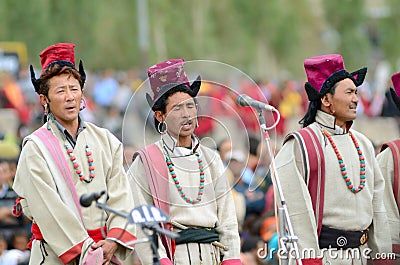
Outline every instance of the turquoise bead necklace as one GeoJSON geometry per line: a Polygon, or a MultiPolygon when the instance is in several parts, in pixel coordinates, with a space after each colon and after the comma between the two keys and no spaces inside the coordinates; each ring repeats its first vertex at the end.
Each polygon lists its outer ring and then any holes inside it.
{"type": "Polygon", "coordinates": [[[360,183],[358,187],[359,188],[355,188],[347,174],[346,167],[344,163],[343,159],[336,145],[333,140],[331,135],[326,131],[322,129],[322,132],[327,138],[331,144],[334,151],[337,157],[338,161],[341,171],[342,176],[346,183],[347,188],[351,191],[351,192],[356,193],[360,192],[365,186],[366,182],[365,170],[366,168],[365,159],[360,148],[358,143],[354,135],[350,132],[349,133],[350,136],[356,148],[357,152],[359,156],[360,166],[360,183]]]}
{"type": "Polygon", "coordinates": [[[181,198],[187,203],[193,204],[194,205],[200,202],[201,202],[204,191],[204,184],[205,180],[204,175],[204,168],[202,160],[199,154],[196,150],[194,154],[198,157],[197,158],[200,174],[200,182],[199,186],[198,195],[196,199],[193,199],[186,195],[179,181],[175,172],[174,165],[166,151],[164,151],[164,153],[166,161],[167,166],[172,179],[179,193],[181,198]]]}

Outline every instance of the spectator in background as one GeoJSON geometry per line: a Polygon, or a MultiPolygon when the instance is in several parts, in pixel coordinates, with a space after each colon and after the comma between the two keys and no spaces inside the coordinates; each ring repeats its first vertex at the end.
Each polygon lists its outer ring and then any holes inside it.
{"type": "MultiPolygon", "coordinates": [[[[224,139],[218,144],[217,149],[220,155],[222,161],[225,167],[225,173],[229,181],[230,186],[233,187],[236,185],[237,180],[228,165],[230,161],[226,159],[231,156],[232,148],[232,142],[228,139],[224,139]]],[[[246,200],[244,194],[239,192],[232,188],[232,194],[235,206],[238,223],[239,232],[242,232],[243,224],[245,219],[246,211],[246,200]]]]}
{"type": "Polygon", "coordinates": [[[11,251],[18,255],[19,259],[18,265],[27,265],[29,262],[30,255],[30,251],[27,247],[29,240],[29,235],[27,231],[23,229],[17,229],[12,236],[11,243],[11,248],[10,246],[11,251]]]}
{"type": "Polygon", "coordinates": [[[224,165],[227,166],[225,162],[227,157],[232,151],[232,143],[230,139],[222,139],[217,146],[217,151],[218,151],[222,161],[223,161],[224,165]]]}
{"type": "Polygon", "coordinates": [[[118,90],[119,86],[118,82],[114,77],[114,70],[108,69],[102,72],[100,79],[95,82],[93,89],[93,98],[95,105],[96,103],[95,118],[96,120],[110,128],[115,129],[115,124],[106,124],[107,122],[112,123],[113,117],[107,118],[110,114],[114,116],[118,111],[113,109],[109,110],[113,107],[112,102],[118,90]]]}
{"type": "MultiPolygon", "coordinates": [[[[267,145],[264,140],[259,143],[257,150],[257,154],[259,161],[256,171],[254,173],[254,179],[253,184],[265,193],[265,204],[264,213],[274,209],[274,190],[273,190],[270,166],[272,159],[269,155],[269,150],[267,150],[267,145]]],[[[276,149],[275,145],[276,145],[274,141],[270,141],[271,148],[274,155],[278,153],[279,149],[276,149]]]]}
{"type": "Polygon", "coordinates": [[[246,167],[250,169],[251,171],[251,173],[253,173],[257,167],[259,162],[259,158],[257,154],[257,149],[260,143],[259,136],[255,135],[249,135],[248,142],[248,154],[249,154],[247,163],[246,167]]]}
{"type": "Polygon", "coordinates": [[[19,156],[20,150],[19,146],[13,143],[9,142],[5,140],[1,140],[0,143],[0,228],[7,240],[9,245],[11,242],[11,238],[17,229],[24,227],[24,221],[23,217],[16,218],[12,215],[12,211],[14,203],[18,196],[12,188],[13,181],[15,174],[15,166],[17,162],[19,156]]]}
{"type": "Polygon", "coordinates": [[[119,85],[117,81],[114,77],[114,72],[110,69],[104,70],[99,81],[97,81],[94,85],[93,97],[96,104],[102,107],[109,107],[114,97],[117,92],[119,85]]]}
{"type": "Polygon", "coordinates": [[[243,265],[250,264],[261,265],[266,263],[263,263],[263,258],[259,257],[258,253],[260,249],[265,249],[264,242],[259,236],[247,236],[249,237],[243,239],[241,249],[242,256],[244,259],[243,265]]]}
{"type": "Polygon", "coordinates": [[[18,114],[21,123],[25,125],[29,123],[30,119],[30,111],[25,101],[25,99],[20,87],[19,86],[14,77],[11,73],[3,71],[4,72],[0,72],[0,101],[1,99],[0,107],[5,108],[10,108],[15,109],[18,114]]]}
{"type": "Polygon", "coordinates": [[[5,237],[2,233],[2,231],[0,231],[0,265],[17,265],[28,264],[23,262],[25,262],[25,257],[23,252],[19,250],[13,249],[9,249],[9,246],[7,241],[5,237]]]}
{"type": "Polygon", "coordinates": [[[245,172],[246,164],[246,156],[242,151],[238,150],[234,150],[227,156],[226,161],[229,161],[228,168],[232,171],[234,178],[234,182],[235,184],[234,189],[238,192],[242,193],[245,197],[246,203],[246,218],[251,215],[257,215],[261,214],[264,209],[265,205],[265,201],[264,194],[260,189],[252,190],[249,189],[249,184],[243,178],[243,173],[245,172]]]}
{"type": "Polygon", "coordinates": [[[294,81],[288,80],[283,83],[282,100],[279,105],[280,119],[279,125],[283,128],[276,128],[281,132],[286,132],[286,124],[289,119],[293,117],[297,117],[302,111],[301,107],[302,101],[301,95],[298,90],[297,83],[294,81]]]}
{"type": "Polygon", "coordinates": [[[252,253],[250,252],[241,252],[240,255],[240,260],[242,265],[258,265],[256,259],[252,253]]]}

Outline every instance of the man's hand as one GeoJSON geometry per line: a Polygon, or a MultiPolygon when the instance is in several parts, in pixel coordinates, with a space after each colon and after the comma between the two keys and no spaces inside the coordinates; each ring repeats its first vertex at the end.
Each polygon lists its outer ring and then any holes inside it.
{"type": "Polygon", "coordinates": [[[104,265],[108,265],[111,264],[110,262],[114,254],[118,247],[118,245],[116,242],[109,240],[100,240],[100,241],[91,245],[92,249],[96,249],[100,247],[103,249],[103,253],[104,259],[103,263],[104,265]]]}

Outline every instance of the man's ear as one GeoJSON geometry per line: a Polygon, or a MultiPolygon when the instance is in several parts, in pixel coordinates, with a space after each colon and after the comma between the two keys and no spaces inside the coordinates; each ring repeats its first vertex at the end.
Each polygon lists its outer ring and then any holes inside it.
{"type": "Polygon", "coordinates": [[[328,107],[331,105],[330,101],[329,94],[324,95],[321,99],[321,102],[323,106],[328,107]]]}
{"type": "Polygon", "coordinates": [[[163,111],[158,110],[154,112],[154,115],[155,117],[160,123],[164,121],[164,116],[162,112],[163,111]]]}
{"type": "Polygon", "coordinates": [[[43,106],[49,103],[48,102],[48,101],[46,96],[42,94],[39,95],[40,104],[43,106]]]}

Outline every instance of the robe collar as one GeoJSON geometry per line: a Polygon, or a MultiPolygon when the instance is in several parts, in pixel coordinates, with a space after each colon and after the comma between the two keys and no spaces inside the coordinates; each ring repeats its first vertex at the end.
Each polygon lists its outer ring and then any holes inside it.
{"type": "Polygon", "coordinates": [[[322,128],[320,129],[324,129],[327,131],[331,134],[344,134],[348,133],[353,123],[353,121],[348,121],[346,124],[346,129],[344,130],[340,127],[336,125],[336,120],[335,116],[332,115],[327,113],[320,110],[318,110],[316,116],[315,122],[322,128]]]}
{"type": "Polygon", "coordinates": [[[192,137],[191,135],[192,141],[191,148],[184,147],[180,147],[176,146],[177,140],[169,134],[167,133],[166,133],[161,135],[161,139],[164,150],[168,152],[171,157],[178,157],[189,156],[194,154],[198,148],[200,143],[198,137],[193,134],[192,137]]]}
{"type": "Polygon", "coordinates": [[[67,140],[72,146],[73,148],[75,147],[78,136],[85,128],[86,130],[86,124],[82,118],[78,115],[79,126],[77,132],[75,140],[72,136],[62,124],[57,121],[51,113],[48,116],[48,120],[47,122],[49,127],[50,123],[56,124],[55,125],[56,127],[59,131],[67,140]]]}

